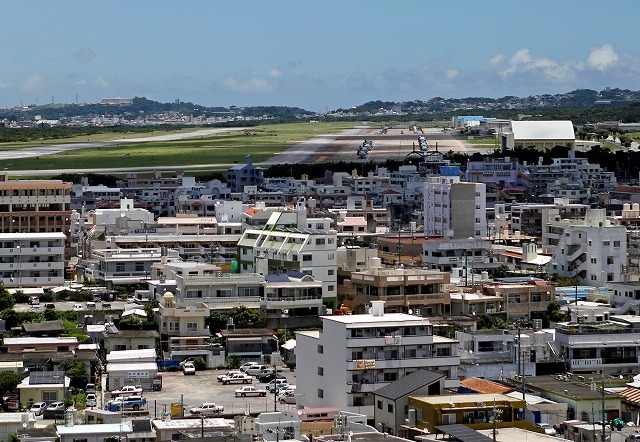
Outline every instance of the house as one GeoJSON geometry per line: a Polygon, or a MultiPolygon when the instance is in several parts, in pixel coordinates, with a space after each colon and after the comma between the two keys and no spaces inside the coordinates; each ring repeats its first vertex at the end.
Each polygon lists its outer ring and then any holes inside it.
{"type": "Polygon", "coordinates": [[[23,323],[22,328],[25,334],[34,337],[56,337],[61,335],[65,331],[63,321],[59,320],[52,321],[47,321],[28,323],[23,323]]]}
{"type": "Polygon", "coordinates": [[[0,440],[9,441],[9,434],[16,434],[18,431],[26,428],[31,429],[35,426],[36,419],[35,415],[28,413],[0,413],[0,440]]]}
{"type": "Polygon", "coordinates": [[[104,346],[104,350],[108,353],[113,351],[143,349],[156,349],[156,343],[160,337],[159,333],[154,330],[119,330],[112,324],[108,324],[103,332],[104,346]]]}
{"type": "Polygon", "coordinates": [[[314,407],[338,407],[344,411],[357,412],[373,417],[375,406],[373,392],[424,367],[445,375],[444,388],[455,388],[459,386],[457,371],[460,361],[457,353],[458,341],[434,335],[433,325],[428,318],[400,313],[384,313],[384,301],[373,301],[371,314],[363,314],[322,316],[322,329],[318,331],[301,331],[296,333],[296,371],[298,391],[302,396],[297,406],[314,407]]]}
{"type": "Polygon", "coordinates": [[[253,165],[252,155],[247,155],[246,160],[246,164],[238,164],[227,170],[227,184],[232,192],[243,192],[245,186],[256,186],[260,187],[262,185],[264,178],[264,169],[253,165]]]}
{"type": "Polygon", "coordinates": [[[63,371],[42,371],[38,372],[34,371],[29,374],[17,387],[20,398],[20,403],[26,407],[28,403],[43,402],[49,403],[64,400],[67,388],[69,388],[70,378],[65,376],[63,371]]]}
{"type": "MultiPolygon", "coordinates": [[[[430,433],[434,433],[437,427],[443,425],[463,424],[472,429],[478,430],[492,428],[494,423],[490,422],[495,409],[500,412],[500,421],[496,424],[498,428],[509,427],[517,427],[533,430],[534,426],[523,419],[526,404],[524,400],[500,394],[455,394],[451,395],[431,396],[410,396],[408,402],[409,410],[414,410],[416,427],[420,430],[426,430],[430,433]]],[[[414,433],[410,432],[411,436],[419,432],[414,433]]]]}
{"type": "Polygon", "coordinates": [[[408,400],[409,396],[431,396],[443,394],[445,376],[441,373],[436,372],[424,369],[419,369],[413,373],[373,392],[375,404],[374,413],[374,422],[380,427],[380,431],[392,435],[396,435],[407,436],[407,430],[405,421],[408,417],[408,400]]]}
{"type": "Polygon", "coordinates": [[[501,278],[495,282],[485,283],[483,287],[483,292],[485,295],[502,297],[501,305],[508,318],[518,317],[531,318],[531,313],[535,311],[546,311],[549,304],[555,300],[555,284],[549,282],[539,278],[527,277],[514,277],[512,278],[501,278]]]}
{"type": "Polygon", "coordinates": [[[157,441],[166,441],[181,440],[185,432],[191,433],[192,432],[199,437],[202,432],[206,434],[210,432],[225,433],[231,432],[232,428],[230,424],[223,418],[203,418],[199,419],[188,419],[160,420],[156,419],[152,421],[152,425],[155,431],[157,441]]]}
{"type": "Polygon", "coordinates": [[[111,438],[115,438],[128,437],[133,431],[132,422],[121,422],[123,423],[101,424],[73,425],[58,425],[56,428],[60,442],[75,442],[79,441],[94,442],[102,442],[111,438]]]}
{"type": "Polygon", "coordinates": [[[221,330],[218,334],[225,349],[227,355],[239,355],[244,361],[255,361],[267,363],[271,363],[271,356],[277,352],[277,340],[275,331],[268,328],[248,328],[244,329],[231,329],[221,330]]]}

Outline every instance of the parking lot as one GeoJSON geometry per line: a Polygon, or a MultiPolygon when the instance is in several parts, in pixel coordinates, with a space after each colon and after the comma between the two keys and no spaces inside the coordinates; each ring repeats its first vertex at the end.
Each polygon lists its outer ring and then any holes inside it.
{"type": "MultiPolygon", "coordinates": [[[[274,411],[274,394],[268,393],[266,397],[259,397],[235,398],[235,390],[247,384],[240,384],[224,385],[217,381],[217,376],[226,372],[228,370],[208,370],[204,371],[197,371],[194,376],[184,376],[182,371],[172,372],[162,372],[163,380],[163,386],[162,391],[145,391],[143,395],[148,400],[148,410],[151,417],[161,417],[162,413],[170,410],[171,403],[183,401],[185,412],[185,416],[189,416],[188,409],[206,402],[213,402],[224,407],[224,415],[231,415],[247,413],[257,413],[267,411],[274,411]]],[[[290,384],[295,384],[295,373],[285,369],[284,374],[290,384]]],[[[295,405],[276,403],[277,410],[288,410],[296,407],[295,405]]],[[[254,377],[252,385],[258,388],[263,388],[267,385],[259,382],[254,377]]]]}

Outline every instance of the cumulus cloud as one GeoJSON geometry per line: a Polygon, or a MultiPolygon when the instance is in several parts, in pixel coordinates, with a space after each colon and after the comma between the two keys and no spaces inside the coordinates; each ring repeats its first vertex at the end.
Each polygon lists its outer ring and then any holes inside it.
{"type": "Polygon", "coordinates": [[[73,54],[74,59],[79,62],[84,64],[88,64],[89,63],[95,58],[97,54],[92,50],[89,47],[85,47],[80,49],[73,54]]]}
{"type": "Polygon", "coordinates": [[[282,76],[283,72],[280,69],[274,68],[268,72],[268,76],[274,78],[282,76]]]}
{"type": "Polygon", "coordinates": [[[491,58],[489,61],[490,64],[494,66],[503,63],[506,58],[505,54],[501,53],[498,53],[491,57],[491,58]]]}
{"type": "Polygon", "coordinates": [[[602,71],[614,65],[619,59],[619,55],[616,53],[611,44],[606,44],[592,49],[588,57],[587,62],[590,67],[598,70],[602,71]]]}
{"type": "Polygon", "coordinates": [[[42,87],[43,83],[43,79],[37,74],[35,74],[26,78],[26,79],[23,84],[23,89],[27,91],[33,91],[38,90],[42,87]]]}
{"type": "Polygon", "coordinates": [[[456,69],[447,69],[445,73],[446,77],[449,79],[453,79],[459,76],[460,72],[456,69]]]}
{"type": "Polygon", "coordinates": [[[271,92],[273,89],[272,85],[264,79],[255,77],[245,79],[228,76],[222,80],[222,85],[227,88],[239,92],[271,92]]]}
{"type": "Polygon", "coordinates": [[[500,73],[504,78],[512,75],[525,73],[538,74],[542,77],[550,81],[559,82],[566,82],[575,78],[575,72],[583,68],[583,63],[570,61],[564,63],[560,63],[548,58],[537,58],[533,56],[528,48],[521,48],[514,53],[509,59],[507,67],[503,69],[500,73]]]}
{"type": "Polygon", "coordinates": [[[0,89],[3,89],[10,88],[12,85],[8,83],[1,81],[0,82],[0,89]]]}

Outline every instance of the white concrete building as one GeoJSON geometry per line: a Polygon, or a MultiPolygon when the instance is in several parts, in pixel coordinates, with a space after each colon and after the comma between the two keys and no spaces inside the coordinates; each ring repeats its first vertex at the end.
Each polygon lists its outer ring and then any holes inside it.
{"type": "Polygon", "coordinates": [[[448,170],[451,175],[444,175],[436,177],[430,177],[425,185],[424,196],[424,233],[429,236],[438,236],[448,238],[480,238],[487,235],[486,202],[486,185],[482,183],[464,183],[460,181],[458,168],[454,167],[448,170]]]}
{"type": "Polygon", "coordinates": [[[319,230],[307,228],[306,208],[304,203],[298,203],[298,210],[292,211],[274,212],[263,229],[247,229],[238,243],[238,260],[242,273],[279,274],[294,271],[310,274],[317,280],[322,282],[322,293],[324,301],[334,301],[337,296],[337,232],[333,230],[319,230]]]}
{"type": "Polygon", "coordinates": [[[63,284],[65,263],[64,258],[66,235],[61,232],[53,232],[49,233],[0,233],[0,280],[5,287],[10,288],[41,287],[55,287],[63,284]]]}
{"type": "Polygon", "coordinates": [[[576,277],[581,283],[596,286],[604,286],[609,282],[622,280],[623,269],[627,264],[627,234],[624,226],[614,224],[606,218],[605,209],[588,209],[584,221],[568,224],[562,236],[559,241],[552,259],[547,266],[547,271],[551,274],[556,274],[566,277],[576,277]]]}
{"type": "Polygon", "coordinates": [[[304,331],[296,333],[297,391],[300,395],[298,404],[307,407],[336,407],[346,411],[357,412],[373,417],[373,391],[412,373],[421,368],[427,368],[445,375],[445,388],[458,388],[457,368],[461,362],[458,353],[458,341],[433,335],[432,323],[425,318],[400,313],[384,314],[384,301],[373,301],[372,314],[322,316],[322,329],[318,331],[304,331]]]}

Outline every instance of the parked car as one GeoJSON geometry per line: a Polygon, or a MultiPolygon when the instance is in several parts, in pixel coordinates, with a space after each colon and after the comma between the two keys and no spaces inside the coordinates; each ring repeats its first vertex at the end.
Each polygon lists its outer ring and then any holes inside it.
{"type": "Polygon", "coordinates": [[[248,383],[252,383],[253,379],[252,377],[244,373],[239,373],[241,374],[235,374],[231,376],[227,376],[223,378],[221,382],[226,385],[231,384],[248,383]]]}
{"type": "Polygon", "coordinates": [[[35,296],[31,296],[29,299],[29,304],[32,305],[38,305],[40,302],[39,297],[35,296]]]}
{"type": "Polygon", "coordinates": [[[217,378],[217,379],[220,383],[224,377],[232,376],[232,375],[236,374],[240,374],[244,373],[238,370],[232,370],[222,374],[218,375],[217,378]]]}
{"type": "Polygon", "coordinates": [[[86,406],[91,407],[96,407],[97,405],[97,398],[95,393],[88,393],[86,396],[86,406]]]}
{"type": "Polygon", "coordinates": [[[124,397],[119,397],[115,399],[109,401],[105,407],[106,410],[111,411],[115,411],[130,410],[137,411],[147,406],[147,400],[139,396],[126,396],[124,397]]]}
{"type": "Polygon", "coordinates": [[[110,393],[112,397],[122,396],[141,395],[142,393],[142,388],[137,386],[129,385],[127,386],[123,386],[121,389],[112,391],[110,393]]]}
{"type": "Polygon", "coordinates": [[[183,374],[186,375],[195,375],[196,371],[195,367],[192,362],[188,362],[183,365],[183,374]]]}
{"type": "Polygon", "coordinates": [[[84,309],[82,305],[80,304],[74,304],[72,308],[73,311],[83,311],[84,309]]]}
{"type": "Polygon", "coordinates": [[[195,407],[194,407],[189,410],[190,414],[197,416],[217,415],[223,412],[225,408],[221,405],[218,405],[214,403],[204,403],[200,405],[195,407]]]}
{"type": "Polygon", "coordinates": [[[180,368],[183,368],[186,363],[191,363],[197,358],[195,357],[187,357],[187,358],[180,362],[179,365],[180,368]]]}
{"type": "Polygon", "coordinates": [[[266,396],[267,392],[267,391],[263,389],[259,389],[253,386],[246,386],[235,390],[235,396],[238,397],[261,396],[266,396]]]}
{"type": "Polygon", "coordinates": [[[86,309],[87,311],[96,310],[96,303],[94,302],[87,302],[86,305],[86,309]]]}
{"type": "Polygon", "coordinates": [[[296,404],[296,399],[294,391],[290,390],[286,390],[279,393],[277,398],[279,403],[284,404],[296,404]]]}
{"type": "Polygon", "coordinates": [[[66,408],[64,402],[52,402],[43,412],[44,419],[51,419],[58,418],[64,415],[66,408]]]}
{"type": "Polygon", "coordinates": [[[546,423],[539,423],[534,425],[536,426],[536,427],[544,430],[545,434],[551,436],[555,436],[557,433],[555,429],[550,424],[546,423]]]}
{"type": "Polygon", "coordinates": [[[631,433],[633,434],[629,434],[625,439],[625,442],[636,442],[640,441],[640,433],[631,433]]]}
{"type": "Polygon", "coordinates": [[[30,310],[34,312],[39,312],[43,310],[39,304],[34,304],[36,305],[31,305],[30,310]]]}
{"type": "Polygon", "coordinates": [[[104,310],[108,310],[112,309],[112,307],[111,303],[103,303],[102,305],[102,309],[104,310]]]}
{"type": "Polygon", "coordinates": [[[286,379],[286,378],[283,374],[274,372],[275,371],[266,371],[257,375],[256,374],[256,379],[261,382],[269,382],[273,380],[274,379],[286,379]]]}
{"type": "Polygon", "coordinates": [[[89,393],[95,393],[96,391],[96,387],[94,383],[87,383],[85,389],[86,392],[89,393]]]}
{"type": "Polygon", "coordinates": [[[256,362],[247,362],[243,364],[239,367],[239,368],[240,371],[245,372],[247,371],[245,370],[254,365],[258,365],[258,363],[256,362]]]}
{"type": "Polygon", "coordinates": [[[53,303],[45,303],[45,309],[55,309],[55,304],[53,303]]]}
{"type": "Polygon", "coordinates": [[[37,416],[38,416],[42,415],[47,406],[46,402],[37,402],[33,404],[29,410],[29,412],[33,413],[37,416]]]}
{"type": "Polygon", "coordinates": [[[255,364],[245,369],[245,373],[249,374],[247,375],[255,376],[259,373],[267,368],[267,365],[255,364]]]}
{"type": "Polygon", "coordinates": [[[266,385],[266,389],[268,392],[272,392],[272,393],[288,386],[289,385],[287,380],[285,379],[274,379],[266,385]]]}

